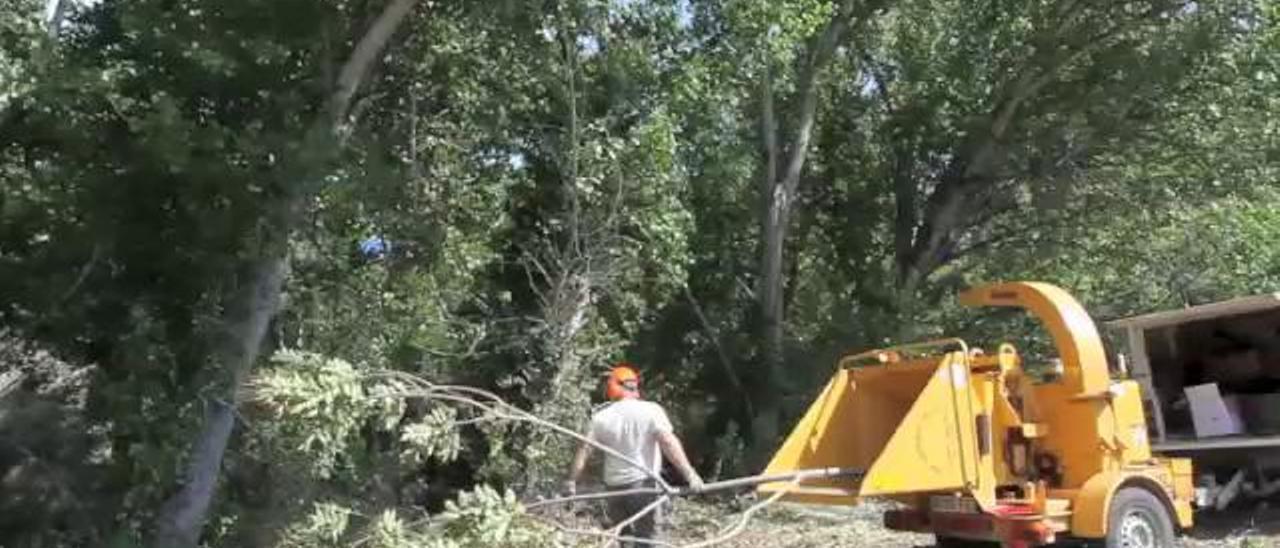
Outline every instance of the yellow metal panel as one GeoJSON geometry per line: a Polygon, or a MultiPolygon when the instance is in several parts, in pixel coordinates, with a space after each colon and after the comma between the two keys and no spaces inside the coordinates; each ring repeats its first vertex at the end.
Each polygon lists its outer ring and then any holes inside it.
{"type": "MultiPolygon", "coordinates": [[[[765,470],[766,474],[783,473],[797,470],[832,467],[867,471],[879,456],[937,368],[937,360],[900,363],[854,370],[841,369],[837,371],[819,396],[792,430],[765,470]]],[[[807,481],[802,485],[823,488],[842,488],[851,491],[849,496],[823,494],[818,496],[801,492],[785,495],[784,500],[832,504],[856,502],[857,482],[846,478],[807,481]]],[[[759,486],[760,492],[773,492],[783,487],[784,482],[759,486]]]]}
{"type": "Polygon", "coordinates": [[[1145,420],[1138,385],[1132,381],[1124,381],[1113,386],[1111,400],[1104,398],[1073,398],[1071,388],[1060,383],[1047,384],[1035,387],[1033,391],[1050,435],[1038,439],[1043,448],[1060,457],[1063,470],[1063,487],[1070,488],[1078,487],[1098,473],[1109,470],[1119,470],[1128,464],[1147,461],[1151,456],[1145,420]]]}
{"type": "Polygon", "coordinates": [[[1154,495],[1172,506],[1173,517],[1181,528],[1191,527],[1192,523],[1190,500],[1177,497],[1175,491],[1172,501],[1170,491],[1175,487],[1169,483],[1176,474],[1167,463],[1163,463],[1122,471],[1110,471],[1101,473],[1088,480],[1077,493],[1073,501],[1072,534],[1082,538],[1101,538],[1107,534],[1110,504],[1115,494],[1121,487],[1140,487],[1148,490],[1154,495]]]}
{"type": "MultiPolygon", "coordinates": [[[[961,490],[982,482],[992,494],[995,482],[989,466],[979,466],[973,415],[987,405],[971,385],[972,380],[962,353],[951,353],[941,359],[909,361],[855,369],[839,369],[788,436],[764,471],[767,475],[797,470],[834,467],[866,471],[861,483],[847,479],[814,480],[782,498],[794,501],[832,504],[857,502],[857,498],[872,495],[888,496],[935,490],[961,490]],[[844,493],[822,488],[844,488],[844,493]]],[[[786,485],[780,482],[759,486],[760,492],[775,492],[786,485]]]]}
{"type": "Polygon", "coordinates": [[[1173,475],[1175,494],[1177,498],[1190,499],[1194,498],[1194,491],[1193,468],[1191,459],[1183,458],[1174,458],[1170,459],[1162,459],[1167,465],[1173,475]]]}
{"type": "Polygon", "coordinates": [[[1095,325],[1083,307],[1070,294],[1053,285],[1034,282],[1013,282],[976,287],[961,294],[960,303],[970,306],[998,306],[1023,308],[1036,315],[1049,331],[1064,365],[1064,375],[1076,394],[1101,393],[1107,389],[1109,381],[1105,351],[1095,325]]]}
{"type": "MultiPolygon", "coordinates": [[[[839,370],[833,377],[790,434],[766,468],[764,474],[775,474],[804,469],[846,465],[841,457],[849,450],[850,437],[826,432],[833,416],[851,414],[852,407],[850,398],[845,395],[853,393],[853,387],[848,370],[839,370]]],[[[856,501],[856,497],[825,496],[816,501],[796,493],[783,498],[799,501],[836,503],[856,501]]],[[[771,492],[786,486],[786,482],[760,485],[758,491],[771,492]]],[[[830,483],[830,481],[813,483],[830,483]]]]}
{"type": "MultiPolygon", "coordinates": [[[[1102,430],[1101,435],[1113,437],[1119,446],[1123,448],[1119,459],[1124,463],[1146,462],[1151,456],[1148,434],[1148,427],[1145,419],[1139,384],[1135,381],[1123,381],[1113,385],[1111,389],[1113,396],[1110,403],[1111,428],[1102,430]]],[[[1108,424],[1104,416],[1103,425],[1108,424]]]]}
{"type": "Polygon", "coordinates": [[[1073,400],[1072,389],[1060,383],[1037,385],[1032,391],[1043,422],[1047,424],[1050,435],[1036,440],[1040,447],[1057,456],[1060,460],[1063,477],[1062,488],[1077,488],[1101,471],[1119,466],[1106,466],[1108,453],[1102,449],[1098,430],[1100,421],[1111,421],[1104,413],[1105,400],[1073,400]]]}
{"type": "Polygon", "coordinates": [[[1161,464],[1167,466],[1172,476],[1175,513],[1180,527],[1189,529],[1193,524],[1193,514],[1191,502],[1194,497],[1194,485],[1192,460],[1183,458],[1174,458],[1172,459],[1161,459],[1161,464]]]}
{"type": "Polygon", "coordinates": [[[1178,526],[1183,529],[1190,529],[1194,524],[1194,511],[1190,500],[1186,499],[1176,499],[1174,503],[1175,516],[1178,526]]]}
{"type": "MultiPolygon", "coordinates": [[[[956,363],[949,357],[940,363],[906,415],[898,422],[896,430],[875,459],[862,483],[861,494],[865,496],[940,490],[956,490],[964,488],[967,480],[974,481],[974,443],[965,443],[974,439],[972,421],[959,419],[961,410],[969,407],[964,398],[969,388],[969,376],[962,363],[956,363]]],[[[883,419],[873,414],[863,419],[863,424],[883,419]]]]}
{"type": "Polygon", "coordinates": [[[1080,489],[1072,502],[1073,513],[1071,526],[1073,535],[1082,538],[1103,538],[1107,532],[1107,522],[1110,499],[1117,486],[1125,479],[1124,475],[1118,472],[1105,472],[1096,475],[1089,479],[1080,489]]]}

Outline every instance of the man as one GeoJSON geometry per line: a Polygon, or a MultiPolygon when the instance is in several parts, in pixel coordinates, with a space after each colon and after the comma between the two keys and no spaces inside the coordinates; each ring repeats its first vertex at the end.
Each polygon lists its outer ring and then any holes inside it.
{"type": "MultiPolygon", "coordinates": [[[[603,475],[606,487],[609,491],[657,487],[653,478],[661,473],[661,453],[671,460],[695,491],[702,489],[703,481],[690,464],[663,408],[658,404],[640,399],[640,375],[628,364],[619,364],[610,371],[605,393],[612,402],[593,414],[587,437],[597,443],[613,450],[644,466],[643,471],[635,465],[606,452],[603,475]]],[[[658,498],[656,494],[618,496],[607,499],[607,524],[612,528],[641,512],[658,498]]],[[[656,509],[621,530],[620,534],[624,537],[652,539],[656,532],[656,509]]],[[[593,448],[591,444],[583,443],[578,449],[566,487],[568,493],[573,493],[593,448]]],[[[640,543],[626,542],[623,546],[636,546],[640,543]]]]}

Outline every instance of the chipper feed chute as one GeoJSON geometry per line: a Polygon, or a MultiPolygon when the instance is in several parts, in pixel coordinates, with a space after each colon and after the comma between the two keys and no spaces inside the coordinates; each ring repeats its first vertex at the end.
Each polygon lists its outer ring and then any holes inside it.
{"type": "Polygon", "coordinates": [[[960,490],[972,485],[977,475],[974,399],[964,350],[913,361],[899,361],[856,368],[841,367],[790,434],[767,467],[765,474],[820,468],[852,469],[863,472],[859,477],[811,480],[794,487],[782,482],[761,486],[760,492],[789,491],[782,499],[810,503],[849,504],[864,496],[888,496],[929,491],[960,490]]]}
{"type": "Polygon", "coordinates": [[[901,503],[885,512],[885,526],[894,530],[935,534],[943,546],[956,539],[998,542],[1009,548],[1051,544],[1061,536],[1106,541],[1106,546],[1171,546],[1176,528],[1191,526],[1192,469],[1188,460],[1153,457],[1150,448],[1138,381],[1111,378],[1103,343],[1085,309],[1061,288],[1037,282],[1012,282],[971,288],[961,295],[963,305],[1020,308],[1038,317],[1053,339],[1058,361],[1042,375],[1028,375],[1013,344],[1001,344],[990,354],[955,339],[869,351],[842,359],[835,374],[774,456],[764,473],[790,481],[773,481],[758,488],[794,502],[852,504],[862,497],[889,498],[901,503]],[[835,470],[841,474],[796,482],[798,472],[835,470]]]}

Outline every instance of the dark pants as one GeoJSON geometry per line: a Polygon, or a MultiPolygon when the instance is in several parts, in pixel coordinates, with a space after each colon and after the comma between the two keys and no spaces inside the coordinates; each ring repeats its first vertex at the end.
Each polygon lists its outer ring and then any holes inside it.
{"type": "MultiPolygon", "coordinates": [[[[628,520],[657,500],[660,495],[652,494],[637,494],[607,498],[606,516],[607,526],[611,529],[621,523],[628,520]]],[[[661,511],[660,507],[650,511],[640,518],[633,521],[618,533],[623,537],[630,537],[653,540],[656,536],[657,513],[661,511]]],[[[609,491],[617,491],[642,488],[652,488],[657,486],[651,481],[647,480],[638,482],[609,487],[609,491]]],[[[619,543],[623,548],[652,546],[649,544],[624,540],[619,543]]]]}

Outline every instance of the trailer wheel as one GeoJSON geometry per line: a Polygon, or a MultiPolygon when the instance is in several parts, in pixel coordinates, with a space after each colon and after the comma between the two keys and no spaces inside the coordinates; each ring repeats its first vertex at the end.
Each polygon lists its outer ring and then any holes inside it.
{"type": "Polygon", "coordinates": [[[1107,548],[1171,548],[1175,546],[1176,537],[1171,518],[1164,504],[1146,489],[1131,487],[1119,490],[1112,500],[1108,518],[1107,548]]]}

